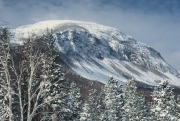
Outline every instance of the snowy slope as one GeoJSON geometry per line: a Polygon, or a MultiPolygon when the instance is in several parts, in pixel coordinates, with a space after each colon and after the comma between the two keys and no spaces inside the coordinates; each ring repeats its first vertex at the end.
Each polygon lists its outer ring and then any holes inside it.
{"type": "Polygon", "coordinates": [[[69,20],[65,21],[56,20],[47,21],[41,22],[35,24],[23,26],[17,28],[12,31],[15,37],[11,42],[22,44],[21,38],[27,38],[32,36],[32,34],[36,34],[41,37],[43,33],[46,32],[47,28],[53,29],[56,39],[56,49],[63,54],[64,62],[75,72],[80,75],[88,79],[101,81],[102,82],[106,81],[107,76],[112,76],[119,81],[126,82],[126,80],[133,77],[138,81],[151,85],[156,85],[155,81],[165,79],[169,80],[170,84],[180,86],[180,73],[175,69],[168,64],[161,56],[159,52],[148,46],[135,40],[130,36],[124,34],[117,29],[93,23],[88,22],[72,21],[69,20]]]}

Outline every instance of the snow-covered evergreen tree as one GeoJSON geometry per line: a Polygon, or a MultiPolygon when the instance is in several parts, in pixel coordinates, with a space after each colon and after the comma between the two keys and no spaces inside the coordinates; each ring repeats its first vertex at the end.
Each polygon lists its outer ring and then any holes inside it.
{"type": "Polygon", "coordinates": [[[104,98],[102,106],[103,105],[104,105],[104,109],[102,113],[100,114],[99,119],[103,121],[119,121],[121,116],[119,111],[120,107],[122,104],[123,103],[121,97],[122,99],[122,95],[120,91],[119,90],[118,82],[111,77],[109,77],[103,90],[104,92],[104,98]]]}
{"type": "Polygon", "coordinates": [[[118,86],[118,96],[117,94],[118,103],[117,107],[118,111],[118,119],[121,120],[122,120],[123,115],[124,111],[123,107],[125,102],[124,97],[125,99],[124,94],[123,86],[124,85],[120,84],[118,86]]]}
{"type": "Polygon", "coordinates": [[[177,110],[179,111],[177,111],[179,118],[180,116],[180,95],[178,95],[177,100],[177,110]]]}
{"type": "Polygon", "coordinates": [[[94,121],[98,120],[97,107],[97,91],[92,89],[92,91],[91,89],[88,97],[88,98],[83,105],[82,112],[80,114],[80,121],[94,121]]]}
{"type": "Polygon", "coordinates": [[[89,101],[86,101],[83,106],[82,111],[82,113],[80,115],[80,121],[93,121],[92,118],[91,106],[90,105],[88,102],[89,101]]]}
{"type": "Polygon", "coordinates": [[[102,88],[102,90],[97,96],[97,100],[96,98],[97,102],[96,114],[98,118],[98,120],[102,119],[102,116],[101,118],[103,111],[104,113],[105,107],[104,100],[105,96],[105,92],[103,90],[102,88]]]}
{"type": "Polygon", "coordinates": [[[124,90],[125,104],[124,102],[123,110],[124,108],[123,117],[123,121],[146,121],[148,117],[147,116],[148,113],[147,112],[148,110],[146,104],[145,99],[137,93],[137,89],[136,82],[132,79],[127,81],[126,86],[124,90]]]}
{"type": "Polygon", "coordinates": [[[74,82],[73,81],[70,85],[69,92],[68,94],[69,98],[67,100],[68,106],[68,110],[66,116],[65,115],[65,120],[71,120],[75,121],[79,120],[81,108],[81,103],[82,103],[80,99],[81,97],[80,90],[74,82]]]}
{"type": "Polygon", "coordinates": [[[163,121],[179,121],[180,119],[180,115],[178,113],[178,106],[174,97],[174,95],[172,91],[172,89],[168,83],[168,81],[166,81],[162,80],[159,84],[159,85],[155,87],[152,95],[153,103],[151,107],[151,111],[152,115],[151,116],[152,120],[163,121]]]}

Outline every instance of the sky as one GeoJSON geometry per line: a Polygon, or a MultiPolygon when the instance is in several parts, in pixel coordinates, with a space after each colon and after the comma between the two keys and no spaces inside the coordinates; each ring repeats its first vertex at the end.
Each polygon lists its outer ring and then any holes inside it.
{"type": "Polygon", "coordinates": [[[38,22],[48,20],[74,20],[92,22],[116,28],[122,32],[133,37],[135,39],[150,46],[159,51],[165,60],[171,65],[180,71],[180,0],[0,0],[0,20],[2,20],[11,23],[12,25],[19,26],[28,24],[32,24],[38,22]]]}

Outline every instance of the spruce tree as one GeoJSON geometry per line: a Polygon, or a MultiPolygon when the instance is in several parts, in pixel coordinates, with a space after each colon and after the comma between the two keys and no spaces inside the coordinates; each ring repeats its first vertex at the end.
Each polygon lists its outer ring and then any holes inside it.
{"type": "Polygon", "coordinates": [[[119,120],[120,115],[118,114],[121,114],[117,111],[121,108],[118,106],[122,104],[121,99],[122,98],[119,93],[118,84],[118,82],[111,77],[109,77],[103,90],[104,92],[104,97],[103,101],[104,111],[100,114],[99,119],[103,121],[119,121],[120,119],[119,120]]]}
{"type": "Polygon", "coordinates": [[[84,105],[83,103],[82,112],[80,114],[80,121],[94,121],[98,120],[97,114],[98,116],[97,111],[97,91],[92,89],[92,91],[91,89],[87,100],[86,99],[84,105]]]}
{"type": "Polygon", "coordinates": [[[80,99],[81,97],[80,90],[74,82],[73,81],[70,85],[68,96],[67,102],[68,106],[68,110],[69,110],[66,115],[65,118],[65,120],[71,120],[76,121],[78,120],[80,116],[78,115],[80,115],[81,107],[81,103],[82,103],[80,99]]]}
{"type": "Polygon", "coordinates": [[[105,92],[103,91],[103,87],[102,90],[97,96],[97,106],[96,111],[97,119],[100,120],[102,119],[102,113],[104,112],[105,108],[104,100],[105,96],[105,92]]]}
{"type": "Polygon", "coordinates": [[[153,120],[162,121],[179,121],[180,119],[180,115],[178,113],[178,106],[174,97],[174,95],[172,91],[172,89],[169,84],[168,81],[166,81],[162,80],[159,84],[159,85],[155,87],[152,95],[153,103],[151,107],[151,116],[153,120]]]}
{"type": "Polygon", "coordinates": [[[180,95],[178,95],[177,100],[177,107],[178,111],[177,111],[179,118],[180,116],[180,95]]]}
{"type": "Polygon", "coordinates": [[[122,118],[124,111],[123,107],[125,102],[124,98],[124,94],[123,85],[121,84],[119,84],[118,87],[117,99],[118,103],[117,107],[118,111],[118,119],[121,120],[122,120],[122,118]]]}
{"type": "Polygon", "coordinates": [[[147,120],[147,110],[148,112],[147,108],[146,103],[144,98],[137,93],[137,89],[136,82],[132,79],[130,80],[128,80],[126,86],[124,90],[124,94],[125,100],[123,108],[124,109],[123,116],[123,121],[142,121],[147,120]]]}

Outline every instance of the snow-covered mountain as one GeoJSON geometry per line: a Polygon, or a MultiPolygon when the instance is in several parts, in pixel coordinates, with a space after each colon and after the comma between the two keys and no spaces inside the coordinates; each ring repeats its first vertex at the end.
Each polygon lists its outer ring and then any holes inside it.
{"type": "Polygon", "coordinates": [[[95,80],[105,82],[108,76],[112,76],[116,79],[123,82],[132,77],[138,81],[150,85],[156,85],[156,81],[164,79],[169,81],[172,85],[180,86],[180,73],[166,62],[160,54],[159,52],[145,44],[139,42],[134,39],[130,36],[126,35],[118,30],[117,29],[89,22],[69,21],[52,20],[48,21],[40,22],[35,24],[23,26],[13,29],[12,32],[15,38],[12,39],[12,42],[22,44],[21,38],[26,38],[31,37],[32,34],[36,34],[40,36],[47,30],[47,26],[49,29],[53,29],[56,39],[56,50],[61,53],[61,57],[65,64],[71,68],[74,72],[83,77],[91,80],[95,80]]]}

